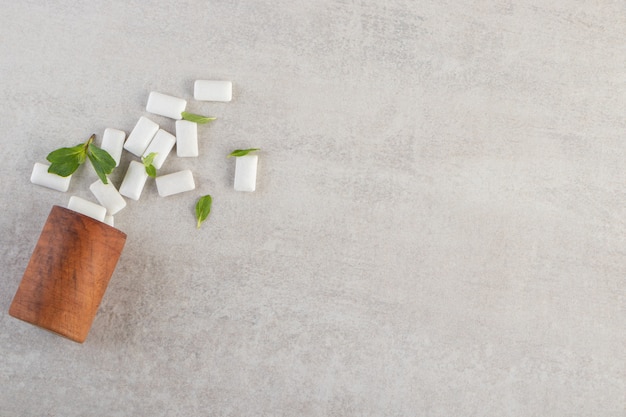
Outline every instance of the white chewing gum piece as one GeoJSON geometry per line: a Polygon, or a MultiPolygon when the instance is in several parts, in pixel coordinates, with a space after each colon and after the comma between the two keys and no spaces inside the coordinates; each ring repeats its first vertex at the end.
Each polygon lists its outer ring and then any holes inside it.
{"type": "Polygon", "coordinates": [[[56,174],[47,172],[50,165],[36,162],[34,165],[30,180],[34,184],[46,187],[57,191],[66,192],[69,188],[71,179],[71,175],[66,177],[62,177],[56,174]]]}
{"type": "Polygon", "coordinates": [[[159,129],[146,150],[143,155],[143,158],[153,152],[157,154],[154,159],[152,164],[156,169],[160,169],[176,142],[176,137],[163,129],[159,129]]]}
{"type": "Polygon", "coordinates": [[[103,223],[106,215],[106,208],[97,204],[76,196],[71,196],[67,208],[74,211],[85,215],[95,219],[103,223]]]}
{"type": "Polygon", "coordinates": [[[186,100],[172,96],[153,91],[149,95],[148,101],[146,107],[146,111],[155,114],[178,120],[183,119],[181,114],[185,109],[187,104],[186,100]]]}
{"type": "Polygon", "coordinates": [[[232,81],[204,80],[196,80],[194,84],[194,99],[201,101],[207,101],[230,102],[232,99],[232,81]]]}
{"type": "Polygon", "coordinates": [[[106,128],[103,135],[101,144],[101,148],[106,151],[112,156],[116,163],[116,167],[119,166],[120,161],[125,139],[126,137],[126,133],[120,130],[111,128],[106,128]]]}
{"type": "Polygon", "coordinates": [[[157,176],[155,180],[158,192],[161,197],[165,197],[195,189],[195,185],[192,173],[190,170],[184,170],[161,176],[157,176]]]}
{"type": "Polygon", "coordinates": [[[258,155],[251,155],[249,154],[244,156],[236,157],[236,162],[234,184],[234,189],[237,191],[253,192],[256,188],[257,165],[258,161],[258,155]]]}
{"type": "Polygon", "coordinates": [[[100,204],[106,208],[108,214],[113,215],[120,211],[122,209],[126,207],[127,203],[122,196],[111,182],[109,179],[106,185],[99,179],[91,184],[89,188],[100,204]]]}
{"type": "Polygon", "coordinates": [[[131,161],[128,168],[119,190],[119,193],[124,196],[132,199],[136,201],[140,198],[143,189],[148,178],[148,176],[144,164],[137,161],[131,161]]]}
{"type": "Polygon", "coordinates": [[[147,148],[156,133],[159,129],[159,125],[146,117],[142,116],[137,123],[129,135],[124,145],[124,149],[125,149],[136,156],[141,157],[147,148]]]}
{"type": "Polygon", "coordinates": [[[114,225],[114,219],[113,215],[108,214],[105,216],[104,223],[105,223],[112,227],[116,227],[114,225]]]}
{"type": "Polygon", "coordinates": [[[176,123],[176,149],[178,157],[197,157],[199,154],[198,148],[197,127],[197,123],[185,120],[178,120],[176,123]]]}

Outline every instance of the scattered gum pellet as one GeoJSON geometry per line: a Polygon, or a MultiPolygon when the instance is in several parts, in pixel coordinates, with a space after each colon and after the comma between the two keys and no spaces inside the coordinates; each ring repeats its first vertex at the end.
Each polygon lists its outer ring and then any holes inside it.
{"type": "Polygon", "coordinates": [[[113,215],[108,214],[105,216],[104,223],[105,223],[112,227],[114,227],[114,219],[113,215]]]}
{"type": "Polygon", "coordinates": [[[41,163],[35,163],[33,169],[30,180],[34,184],[42,186],[62,192],[66,192],[69,188],[71,179],[71,175],[67,177],[62,177],[56,174],[47,172],[50,165],[41,163]]]}
{"type": "Polygon", "coordinates": [[[159,129],[146,150],[143,155],[145,157],[154,151],[157,154],[153,161],[153,164],[156,169],[160,169],[171,150],[174,146],[176,142],[176,137],[163,129],[159,129]]]}
{"type": "Polygon", "coordinates": [[[197,123],[185,120],[178,120],[176,123],[176,149],[178,157],[197,157],[199,153],[198,150],[197,123]]]}
{"type": "Polygon", "coordinates": [[[155,181],[158,190],[158,194],[162,197],[168,196],[188,191],[195,189],[195,185],[192,173],[190,170],[184,170],[165,175],[156,177],[155,181]]]}
{"type": "Polygon", "coordinates": [[[201,101],[211,101],[228,102],[232,100],[232,81],[202,80],[196,80],[194,84],[194,99],[201,101]]]}
{"type": "Polygon", "coordinates": [[[152,91],[149,95],[148,101],[146,106],[146,110],[151,113],[171,118],[179,121],[182,117],[181,113],[185,110],[187,102],[183,99],[160,93],[152,91]]]}
{"type": "Polygon", "coordinates": [[[69,209],[93,218],[99,221],[103,222],[105,218],[106,214],[106,208],[102,206],[79,197],[75,196],[71,196],[67,208],[69,209]]]}
{"type": "Polygon", "coordinates": [[[127,171],[120,187],[119,193],[124,196],[132,199],[136,201],[139,199],[148,177],[145,167],[142,163],[133,160],[130,163],[127,171]]]}
{"type": "Polygon", "coordinates": [[[159,125],[146,117],[142,116],[137,123],[129,135],[124,145],[124,149],[130,152],[136,156],[141,157],[159,129],[159,125]]]}
{"type": "Polygon", "coordinates": [[[242,191],[251,192],[255,191],[256,185],[257,166],[258,160],[258,155],[251,155],[249,154],[244,156],[236,157],[236,162],[234,184],[234,189],[237,191],[242,191]]]}
{"type": "Polygon", "coordinates": [[[116,167],[119,166],[121,155],[123,149],[124,143],[126,136],[126,132],[116,129],[110,128],[106,128],[103,135],[101,144],[101,148],[109,153],[113,158],[116,162],[116,167]]]}
{"type": "Polygon", "coordinates": [[[111,182],[110,179],[106,185],[99,179],[91,184],[89,188],[100,204],[106,208],[108,214],[113,215],[128,205],[122,196],[111,182]]]}

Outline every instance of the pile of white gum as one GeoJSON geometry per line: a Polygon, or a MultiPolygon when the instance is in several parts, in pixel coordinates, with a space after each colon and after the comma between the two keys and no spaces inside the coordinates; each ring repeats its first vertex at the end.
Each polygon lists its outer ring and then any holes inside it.
{"type": "MultiPolygon", "coordinates": [[[[141,116],[127,138],[124,131],[112,128],[105,129],[100,146],[110,154],[119,166],[123,149],[140,158],[156,152],[153,164],[157,170],[161,168],[175,145],[177,157],[198,157],[198,136],[196,123],[182,119],[181,113],[186,110],[187,100],[152,91],[149,95],[146,107],[147,112],[176,120],[175,125],[175,135],[166,131],[149,118],[141,116]]],[[[110,180],[106,185],[99,179],[90,185],[90,190],[99,204],[74,196],[70,197],[68,208],[114,226],[113,216],[127,205],[124,196],[133,200],[139,199],[149,177],[143,163],[138,160],[131,160],[118,191],[110,180]]],[[[157,176],[155,182],[159,196],[164,197],[196,189],[193,174],[189,169],[157,176]]],[[[200,101],[230,102],[232,98],[232,85],[231,81],[196,80],[194,84],[194,99],[200,101]]],[[[247,155],[236,158],[234,190],[252,192],[256,189],[257,155],[247,155]]],[[[31,177],[31,183],[63,192],[69,191],[71,176],[64,177],[48,172],[49,164],[36,162],[31,177]]]]}

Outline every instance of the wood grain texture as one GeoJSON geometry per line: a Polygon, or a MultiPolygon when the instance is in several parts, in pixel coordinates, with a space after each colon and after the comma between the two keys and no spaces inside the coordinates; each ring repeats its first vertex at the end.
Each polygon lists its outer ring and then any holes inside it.
{"type": "Polygon", "coordinates": [[[99,221],[59,206],[53,206],[9,310],[10,315],[63,336],[82,344],[86,338],[109,281],[113,273],[126,240],[126,234],[99,221]]]}

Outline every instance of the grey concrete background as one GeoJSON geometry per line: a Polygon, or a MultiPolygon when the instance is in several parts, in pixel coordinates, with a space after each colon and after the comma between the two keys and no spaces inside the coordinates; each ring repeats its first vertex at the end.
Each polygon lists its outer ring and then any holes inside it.
{"type": "MultiPolygon", "coordinates": [[[[1,173],[0,416],[625,416],[626,145],[626,7],[623,1],[360,1],[322,0],[125,2],[0,1],[0,137],[3,143],[1,173]],[[116,216],[116,225],[129,235],[126,247],[85,345],[76,344],[9,317],[8,309],[51,205],[66,205],[71,194],[92,199],[88,186],[96,176],[83,166],[64,195],[29,183],[32,166],[58,147],[74,145],[110,127],[131,131],[152,90],[190,99],[189,110],[219,117],[213,125],[201,128],[201,156],[194,160],[170,157],[160,173],[189,168],[196,174],[196,191],[162,199],[149,181],[143,196],[116,216]],[[234,162],[224,156],[238,147],[261,147],[257,190],[253,195],[232,190],[234,162]],[[232,103],[197,103],[191,98],[194,79],[229,79],[235,84],[232,103]],[[213,214],[200,230],[195,230],[194,199],[207,192],[214,196],[213,214]]],[[[112,177],[118,186],[130,156],[112,177]]],[[[172,131],[173,122],[155,116],[165,129],[172,131]]]]}

